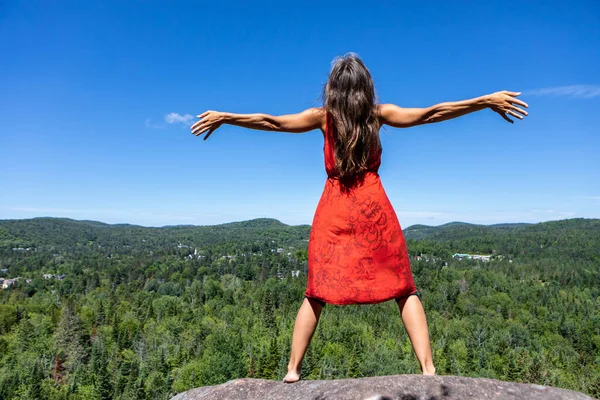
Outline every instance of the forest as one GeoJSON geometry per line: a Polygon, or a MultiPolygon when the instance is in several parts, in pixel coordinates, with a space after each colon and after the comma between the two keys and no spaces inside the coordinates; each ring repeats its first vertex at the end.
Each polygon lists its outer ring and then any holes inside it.
{"type": "MultiPolygon", "coordinates": [[[[56,218],[38,218],[26,220],[0,220],[0,399],[166,399],[192,388],[247,377],[281,380],[287,371],[293,325],[306,287],[309,225],[292,226],[267,218],[209,226],[172,226],[156,228],[56,218]]],[[[404,230],[411,260],[411,268],[427,315],[437,373],[547,385],[579,391],[600,398],[600,219],[578,218],[532,224],[477,225],[457,222],[439,226],[412,225],[404,230]],[[454,257],[457,253],[490,256],[487,260],[454,257]]],[[[401,320],[397,304],[391,301],[374,305],[326,306],[302,366],[303,379],[328,379],[421,373],[401,320]]]]}

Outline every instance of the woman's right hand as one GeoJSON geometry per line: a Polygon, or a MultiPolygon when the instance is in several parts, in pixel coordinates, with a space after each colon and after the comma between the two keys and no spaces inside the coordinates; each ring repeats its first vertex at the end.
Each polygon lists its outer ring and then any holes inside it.
{"type": "Polygon", "coordinates": [[[204,138],[205,141],[211,134],[223,124],[224,118],[224,113],[208,110],[201,114],[196,117],[202,119],[191,126],[191,133],[195,135],[195,136],[199,136],[207,132],[208,132],[204,138]]]}
{"type": "Polygon", "coordinates": [[[521,120],[529,114],[517,105],[528,108],[528,104],[516,98],[522,93],[518,92],[512,92],[504,90],[486,96],[486,101],[490,109],[496,112],[504,118],[507,122],[513,123],[514,121],[509,118],[507,114],[519,119],[521,120]]]}

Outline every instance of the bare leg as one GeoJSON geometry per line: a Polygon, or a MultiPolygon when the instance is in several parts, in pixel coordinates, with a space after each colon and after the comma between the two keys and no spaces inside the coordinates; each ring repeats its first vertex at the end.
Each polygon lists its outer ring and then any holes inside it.
{"type": "Polygon", "coordinates": [[[396,302],[399,307],[404,326],[408,334],[417,358],[420,364],[423,375],[435,375],[435,368],[433,362],[429,335],[425,313],[419,298],[413,295],[396,302]]]}
{"type": "Polygon", "coordinates": [[[297,315],[293,333],[291,354],[288,366],[288,373],[284,378],[283,382],[290,383],[298,381],[300,378],[302,360],[309,345],[315,330],[322,310],[322,306],[318,302],[305,298],[297,315]]]}

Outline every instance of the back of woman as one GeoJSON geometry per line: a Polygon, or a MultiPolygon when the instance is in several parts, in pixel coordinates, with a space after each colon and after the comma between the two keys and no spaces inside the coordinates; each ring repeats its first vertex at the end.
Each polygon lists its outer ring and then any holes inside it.
{"type": "Polygon", "coordinates": [[[358,174],[372,167],[373,162],[380,163],[381,147],[379,136],[380,123],[374,85],[370,73],[362,61],[353,54],[348,54],[335,60],[327,82],[323,91],[323,108],[326,114],[326,118],[335,140],[334,144],[337,173],[341,178],[354,178],[358,174]]]}
{"type": "Polygon", "coordinates": [[[314,215],[308,249],[308,282],[305,297],[332,304],[372,304],[394,299],[400,299],[417,293],[410,269],[410,265],[402,231],[396,214],[385,192],[378,173],[382,151],[379,135],[380,126],[374,88],[370,73],[359,58],[353,55],[347,55],[336,60],[324,89],[324,108],[326,123],[324,152],[325,166],[328,175],[323,192],[314,215]]]}
{"type": "Polygon", "coordinates": [[[288,372],[283,381],[291,383],[301,379],[301,363],[319,320],[323,306],[328,303],[337,305],[360,304],[374,304],[394,299],[398,305],[402,320],[408,333],[423,374],[430,375],[435,373],[426,318],[411,272],[407,249],[400,223],[383,187],[378,173],[382,153],[379,130],[382,125],[403,128],[444,121],[489,108],[511,123],[510,117],[521,119],[527,115],[527,104],[516,98],[521,93],[502,91],[466,100],[440,103],[426,108],[405,108],[392,104],[377,104],[372,77],[364,64],[353,52],[335,59],[323,95],[323,107],[307,109],[300,113],[278,116],[266,114],[240,114],[212,111],[207,111],[199,115],[200,120],[192,126],[192,134],[199,136],[206,133],[205,140],[224,123],[255,129],[295,133],[302,133],[321,128],[324,136],[324,157],[327,179],[313,219],[308,246],[308,276],[305,296],[295,322],[288,372]]]}

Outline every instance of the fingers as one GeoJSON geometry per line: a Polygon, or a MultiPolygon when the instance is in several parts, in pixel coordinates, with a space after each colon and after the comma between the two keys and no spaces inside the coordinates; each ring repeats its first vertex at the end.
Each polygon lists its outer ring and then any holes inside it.
{"type": "Polygon", "coordinates": [[[212,129],[214,130],[213,128],[209,127],[204,127],[203,129],[193,133],[195,136],[199,136],[208,131],[212,129]]]}
{"type": "Polygon", "coordinates": [[[199,136],[207,132],[209,133],[204,137],[204,141],[205,140],[216,130],[222,125],[220,124],[209,124],[211,125],[204,126],[200,129],[199,129],[195,132],[194,133],[195,136],[199,136]]]}
{"type": "Polygon", "coordinates": [[[191,131],[195,136],[199,136],[207,132],[209,133],[204,137],[205,141],[220,125],[219,123],[215,124],[215,120],[211,121],[212,118],[208,116],[214,111],[206,111],[203,113],[196,116],[201,119],[195,123],[190,127],[191,131]]]}
{"type": "Polygon", "coordinates": [[[222,123],[219,118],[219,112],[208,110],[196,116],[201,119],[194,124],[190,127],[192,135],[199,136],[207,132],[209,133],[204,137],[205,141],[211,134],[222,125],[222,123]]]}
{"type": "Polygon", "coordinates": [[[517,113],[511,110],[508,110],[506,113],[512,116],[521,120],[525,117],[524,116],[517,113]]]}
{"type": "Polygon", "coordinates": [[[197,118],[200,118],[201,120],[196,122],[196,123],[192,125],[191,129],[194,129],[196,126],[205,122],[203,119],[209,114],[213,111],[205,111],[205,112],[199,115],[197,115],[197,118]]]}
{"type": "Polygon", "coordinates": [[[528,108],[528,104],[521,100],[512,98],[514,99],[510,99],[510,102],[513,103],[518,104],[526,108],[528,108]]]}
{"type": "Polygon", "coordinates": [[[211,121],[207,121],[205,118],[205,120],[197,122],[197,123],[193,125],[191,129],[192,133],[196,135],[197,136],[203,132],[204,132],[209,129],[215,125],[215,123],[211,121]]]}
{"type": "Polygon", "coordinates": [[[514,92],[503,90],[505,91],[499,92],[511,97],[508,101],[511,103],[515,103],[527,108],[528,106],[529,105],[522,100],[514,98],[521,94],[521,92],[514,92]]]}
{"type": "Polygon", "coordinates": [[[193,131],[197,129],[200,125],[201,125],[206,121],[199,121],[195,123],[191,126],[190,130],[191,129],[193,131]]]}
{"type": "Polygon", "coordinates": [[[202,122],[194,125],[191,130],[193,135],[194,134],[197,135],[197,132],[204,130],[206,128],[206,124],[203,122],[202,122]]]}
{"type": "Polygon", "coordinates": [[[512,106],[512,109],[521,114],[525,116],[529,115],[528,114],[526,111],[518,107],[514,106],[512,106]]]}

